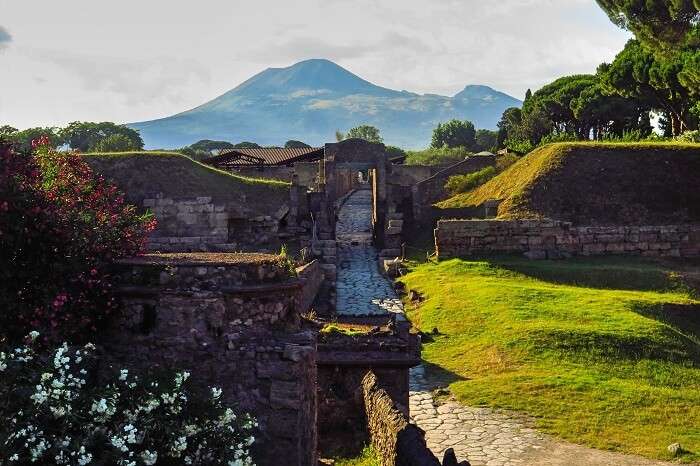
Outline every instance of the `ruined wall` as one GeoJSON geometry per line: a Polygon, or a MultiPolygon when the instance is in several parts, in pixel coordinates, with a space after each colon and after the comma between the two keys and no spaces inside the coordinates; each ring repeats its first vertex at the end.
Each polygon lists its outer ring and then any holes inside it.
{"type": "Polygon", "coordinates": [[[214,202],[211,197],[202,197],[181,199],[164,197],[148,198],[143,201],[143,206],[151,210],[157,220],[157,229],[149,236],[148,247],[149,251],[172,252],[213,251],[232,251],[252,249],[259,249],[273,250],[279,248],[278,233],[280,220],[288,211],[287,206],[280,206],[274,215],[251,215],[242,211],[238,206],[214,202]]]}
{"type": "Polygon", "coordinates": [[[445,189],[445,185],[449,177],[455,175],[462,175],[476,172],[490,166],[495,165],[496,160],[495,156],[470,156],[463,161],[442,170],[435,174],[431,177],[418,183],[412,187],[413,216],[416,221],[423,223],[427,223],[430,219],[432,205],[437,202],[448,198],[449,194],[445,189]]]}
{"type": "Polygon", "coordinates": [[[441,259],[479,254],[500,253],[525,253],[528,257],[541,259],[574,256],[587,256],[613,254],[620,254],[662,257],[700,257],[700,225],[632,226],[580,226],[574,227],[571,223],[551,220],[440,220],[435,231],[436,252],[441,259]]]}
{"type": "Polygon", "coordinates": [[[318,181],[319,171],[319,162],[299,162],[294,164],[294,172],[297,177],[297,183],[300,185],[310,187],[315,186],[318,181]]]}
{"type": "Polygon", "coordinates": [[[421,181],[423,181],[431,177],[435,174],[446,168],[445,166],[427,165],[391,165],[389,177],[389,183],[405,186],[411,186],[421,181]]]}
{"type": "Polygon", "coordinates": [[[324,279],[324,272],[320,261],[315,260],[310,263],[296,269],[297,274],[303,285],[299,296],[298,311],[303,314],[310,310],[317,296],[323,285],[324,279]]]}
{"type": "Polygon", "coordinates": [[[260,425],[254,450],[256,464],[275,466],[285,457],[285,464],[304,466],[316,465],[316,363],[315,332],[304,331],[300,325],[299,310],[306,297],[303,290],[305,283],[291,275],[287,266],[276,257],[257,254],[181,254],[177,255],[153,255],[121,262],[114,267],[118,280],[118,292],[124,311],[101,338],[104,366],[127,367],[136,372],[172,366],[190,371],[200,387],[216,386],[223,388],[225,400],[256,416],[260,425]]]}
{"type": "Polygon", "coordinates": [[[363,397],[368,427],[371,437],[372,444],[379,457],[381,466],[441,466],[441,463],[428,448],[426,444],[423,431],[415,425],[410,423],[406,414],[397,408],[391,397],[384,389],[380,388],[375,374],[368,372],[362,382],[363,397]]]}
{"type": "Polygon", "coordinates": [[[420,352],[417,337],[409,333],[409,326],[407,322],[395,322],[386,317],[364,318],[362,324],[374,327],[374,331],[366,335],[352,336],[340,334],[321,334],[319,338],[317,362],[318,368],[318,410],[319,440],[321,448],[340,443],[346,447],[362,448],[368,439],[365,414],[363,409],[362,380],[367,372],[371,371],[376,375],[379,386],[388,393],[404,413],[408,414],[409,388],[409,368],[420,364],[420,352]]]}
{"type": "Polygon", "coordinates": [[[278,180],[287,182],[291,182],[293,176],[295,172],[294,167],[288,166],[265,166],[263,167],[237,167],[231,170],[233,173],[252,178],[257,178],[278,180]]]}

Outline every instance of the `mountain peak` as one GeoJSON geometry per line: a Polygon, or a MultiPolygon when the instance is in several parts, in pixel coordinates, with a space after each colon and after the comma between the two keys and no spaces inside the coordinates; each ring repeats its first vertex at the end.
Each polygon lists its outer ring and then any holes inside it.
{"type": "Polygon", "coordinates": [[[251,78],[236,88],[235,92],[253,92],[257,93],[266,92],[271,94],[309,90],[334,94],[355,94],[393,96],[398,92],[377,86],[363,79],[337,64],[329,60],[320,58],[314,58],[301,61],[287,67],[279,68],[269,68],[251,78]]]}
{"type": "Polygon", "coordinates": [[[458,99],[474,99],[478,100],[491,99],[498,97],[506,97],[510,99],[516,100],[509,96],[486,85],[467,85],[463,90],[456,94],[455,94],[453,98],[458,99]]]}

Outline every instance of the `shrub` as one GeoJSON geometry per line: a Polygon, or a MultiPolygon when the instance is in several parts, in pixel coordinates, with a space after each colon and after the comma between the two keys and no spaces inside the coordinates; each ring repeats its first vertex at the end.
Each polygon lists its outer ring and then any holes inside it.
{"type": "Polygon", "coordinates": [[[700,143],[700,131],[697,130],[693,131],[687,131],[676,137],[675,140],[680,142],[691,143],[700,143]]]}
{"type": "Polygon", "coordinates": [[[248,451],[254,440],[252,432],[257,423],[247,415],[238,416],[221,402],[222,390],[213,388],[205,395],[191,389],[188,372],[181,372],[159,379],[130,376],[128,370],[122,370],[101,386],[89,383],[95,358],[93,344],[72,348],[65,343],[49,353],[37,354],[33,342],[39,334],[34,332],[25,344],[15,349],[0,352],[0,373],[4,381],[0,386],[0,414],[5,421],[0,426],[0,464],[115,465],[136,466],[157,464],[170,465],[178,464],[243,466],[253,464],[248,451]]]}
{"type": "Polygon", "coordinates": [[[446,190],[454,195],[469,191],[485,183],[492,178],[496,176],[498,172],[495,167],[490,166],[476,172],[463,175],[450,176],[445,186],[446,190]]]}
{"type": "Polygon", "coordinates": [[[420,151],[408,151],[406,160],[404,163],[407,165],[452,165],[462,161],[473,153],[471,151],[464,147],[451,148],[443,147],[441,148],[431,148],[420,151]]]}
{"type": "Polygon", "coordinates": [[[135,141],[122,134],[112,134],[96,142],[91,149],[91,152],[116,152],[137,151],[143,149],[135,141]]]}
{"type": "Polygon", "coordinates": [[[494,167],[487,167],[479,171],[473,173],[461,175],[450,176],[444,188],[453,195],[470,191],[485,183],[506,169],[519,160],[519,157],[513,154],[507,154],[505,155],[496,157],[496,163],[494,167]]]}
{"type": "Polygon", "coordinates": [[[77,153],[59,153],[48,147],[46,138],[35,142],[35,152],[21,155],[7,145],[0,145],[0,261],[3,265],[0,269],[0,340],[5,337],[16,341],[30,329],[36,328],[45,333],[47,339],[68,337],[77,340],[96,330],[106,317],[116,309],[116,303],[110,295],[109,264],[116,258],[139,254],[144,248],[147,233],[156,226],[151,216],[138,214],[133,206],[127,205],[118,189],[95,174],[77,153]]]}

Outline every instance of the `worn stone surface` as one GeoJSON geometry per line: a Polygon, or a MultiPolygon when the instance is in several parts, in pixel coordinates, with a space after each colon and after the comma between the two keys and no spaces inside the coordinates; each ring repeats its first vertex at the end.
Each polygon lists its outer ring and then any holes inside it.
{"type": "Polygon", "coordinates": [[[336,234],[338,246],[338,263],[336,289],[336,312],[342,316],[355,316],[382,315],[390,313],[403,314],[403,309],[401,301],[396,294],[390,281],[379,273],[377,252],[372,243],[371,218],[372,212],[372,192],[368,190],[357,190],[345,202],[339,212],[336,227],[336,234]]]}
{"type": "Polygon", "coordinates": [[[452,400],[442,403],[435,399],[432,390],[441,384],[427,377],[423,365],[411,370],[410,381],[410,412],[412,421],[425,431],[425,437],[428,447],[440,458],[448,448],[453,448],[458,459],[466,459],[474,466],[669,466],[673,463],[650,460],[635,456],[597,450],[557,440],[539,432],[533,426],[532,420],[524,416],[508,412],[502,412],[487,408],[476,408],[465,406],[452,400]]]}

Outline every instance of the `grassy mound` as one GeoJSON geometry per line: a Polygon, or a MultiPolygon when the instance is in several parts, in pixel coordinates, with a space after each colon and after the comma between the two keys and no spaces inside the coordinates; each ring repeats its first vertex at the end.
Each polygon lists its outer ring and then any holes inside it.
{"type": "Polygon", "coordinates": [[[607,258],[550,262],[508,258],[489,262],[454,260],[419,266],[402,278],[408,289],[417,290],[427,299],[408,315],[423,332],[437,327],[440,335],[428,337],[422,352],[429,373],[450,383],[450,389],[460,401],[471,406],[488,406],[524,412],[534,416],[539,429],[576,443],[655,458],[669,458],[666,446],[677,441],[689,452],[682,459],[689,462],[700,458],[700,301],[677,279],[676,269],[637,259],[607,258]]]}
{"type": "Polygon", "coordinates": [[[577,224],[605,225],[620,224],[665,224],[700,220],[700,144],[663,144],[655,143],[611,144],[589,143],[557,143],[538,148],[480,187],[437,204],[441,208],[476,207],[491,199],[502,200],[498,213],[499,218],[551,218],[571,221],[577,224]]]}
{"type": "Polygon", "coordinates": [[[126,194],[130,202],[138,202],[157,193],[163,193],[164,197],[181,198],[190,198],[202,196],[211,196],[215,201],[224,203],[232,201],[244,203],[248,206],[271,204],[278,208],[288,196],[288,183],[277,181],[242,177],[209,167],[180,154],[171,152],[129,152],[125,153],[91,153],[83,155],[94,170],[117,184],[126,194]]]}

